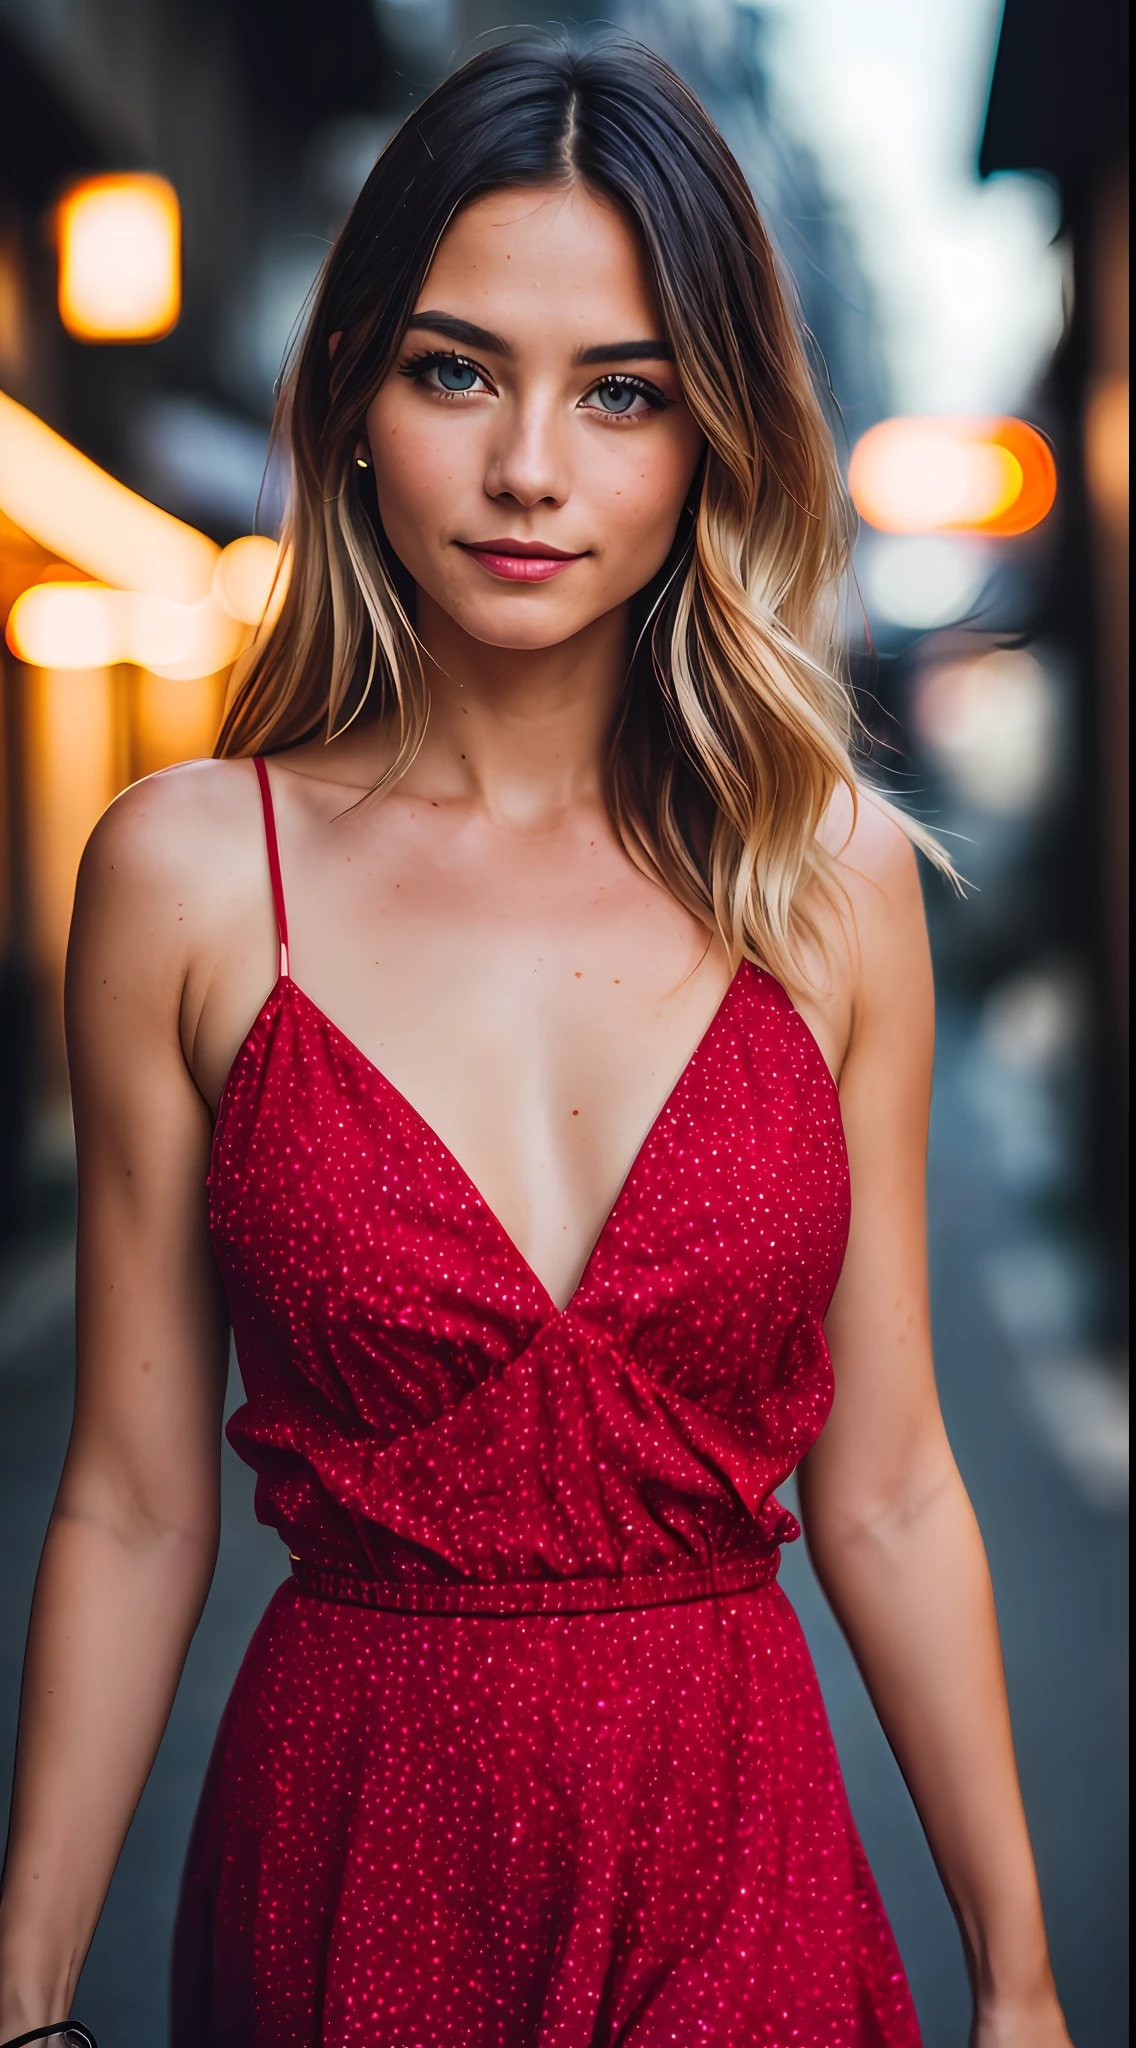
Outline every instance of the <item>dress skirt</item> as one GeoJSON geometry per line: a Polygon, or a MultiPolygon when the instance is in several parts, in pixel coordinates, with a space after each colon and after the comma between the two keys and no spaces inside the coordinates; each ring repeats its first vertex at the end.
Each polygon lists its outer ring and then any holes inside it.
{"type": "Polygon", "coordinates": [[[757,2048],[915,2048],[920,2037],[904,1973],[849,1810],[815,1675],[794,1611],[778,1587],[628,1611],[503,1617],[375,1611],[317,1598],[288,1583],[274,1596],[248,1651],[218,1734],[190,1846],[174,1944],[173,2048],[757,2048]]]}

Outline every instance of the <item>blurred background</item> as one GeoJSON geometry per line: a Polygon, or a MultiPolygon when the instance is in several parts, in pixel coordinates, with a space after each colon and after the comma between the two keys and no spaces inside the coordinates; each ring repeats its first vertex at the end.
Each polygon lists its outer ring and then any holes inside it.
{"type": "MultiPolygon", "coordinates": [[[[933,1289],[943,1409],[992,1554],[1020,1755],[1060,1986],[1078,2048],[1125,2040],[1124,1595],[1128,1477],[1126,1271],[1128,292],[1126,10],[1114,0],[673,0],[609,0],[603,18],[665,54],[702,97],[740,158],[796,283],[862,524],[847,620],[854,677],[876,772],[948,840],[972,887],[964,903],[927,882],[941,1016],[931,1169],[933,1289]]],[[[77,859],[101,809],[134,778],[211,749],[228,673],[266,599],[281,508],[279,478],[266,469],[274,381],[323,259],[379,149],[423,92],[503,25],[485,0],[0,0],[0,613],[6,622],[0,726],[0,1597],[0,1746],[11,1756],[22,1644],[39,1546],[66,1441],[72,1362],[74,1163],[60,1020],[62,966],[77,859]]],[[[78,2008],[112,2048],[152,2048],[165,2038],[164,1980],[178,1868],[210,1739],[246,1640],[284,1565],[277,1539],[254,1524],[244,1473],[227,1452],[223,1564],[91,1955],[78,2008]]],[[[929,2048],[963,2043],[967,1997],[955,1930],[898,1774],[802,1553],[784,1571],[816,1654],[853,1802],[909,1967],[929,2048]]],[[[531,0],[523,20],[558,33],[569,16],[531,0]]]]}

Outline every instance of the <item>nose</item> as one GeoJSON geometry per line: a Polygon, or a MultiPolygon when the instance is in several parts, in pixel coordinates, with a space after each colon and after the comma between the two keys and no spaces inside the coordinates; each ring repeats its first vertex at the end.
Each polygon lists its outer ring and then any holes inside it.
{"type": "Polygon", "coordinates": [[[519,396],[499,408],[483,485],[488,496],[496,502],[533,510],[539,506],[563,505],[569,493],[567,434],[553,393],[534,390],[519,396]]]}

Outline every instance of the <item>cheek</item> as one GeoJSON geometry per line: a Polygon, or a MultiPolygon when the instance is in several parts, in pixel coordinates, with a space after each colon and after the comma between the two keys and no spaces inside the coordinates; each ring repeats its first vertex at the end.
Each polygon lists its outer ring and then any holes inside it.
{"type": "Polygon", "coordinates": [[[411,537],[428,544],[430,534],[445,524],[447,512],[452,512],[455,491],[469,462],[469,450],[462,445],[470,437],[439,432],[440,422],[420,411],[377,400],[367,416],[367,435],[371,450],[380,515],[394,545],[411,537]]]}
{"type": "MultiPolygon", "coordinates": [[[[654,445],[618,449],[603,473],[595,475],[594,507],[605,528],[604,541],[611,560],[637,558],[646,550],[658,557],[651,570],[666,558],[697,462],[697,449],[677,440],[666,442],[652,438],[654,445]]],[[[631,442],[633,429],[626,436],[631,442]]]]}

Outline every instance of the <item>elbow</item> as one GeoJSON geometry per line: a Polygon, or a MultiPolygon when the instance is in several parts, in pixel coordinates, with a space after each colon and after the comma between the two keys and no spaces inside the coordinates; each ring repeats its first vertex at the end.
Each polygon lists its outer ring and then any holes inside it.
{"type": "Polygon", "coordinates": [[[802,1476],[801,1495],[802,1521],[810,1553],[820,1563],[864,1553],[894,1552],[914,1539],[940,1509],[945,1499],[962,1485],[949,1450],[944,1457],[915,1462],[896,1473],[863,1472],[844,1474],[821,1471],[802,1476]]]}
{"type": "Polygon", "coordinates": [[[94,1488],[69,1482],[65,1472],[52,1513],[52,1525],[86,1535],[126,1556],[167,1562],[171,1570],[192,1576],[201,1571],[212,1574],[220,1537],[220,1501],[217,1487],[196,1494],[174,1493],[160,1499],[154,1491],[127,1485],[102,1484],[94,1488]]]}

